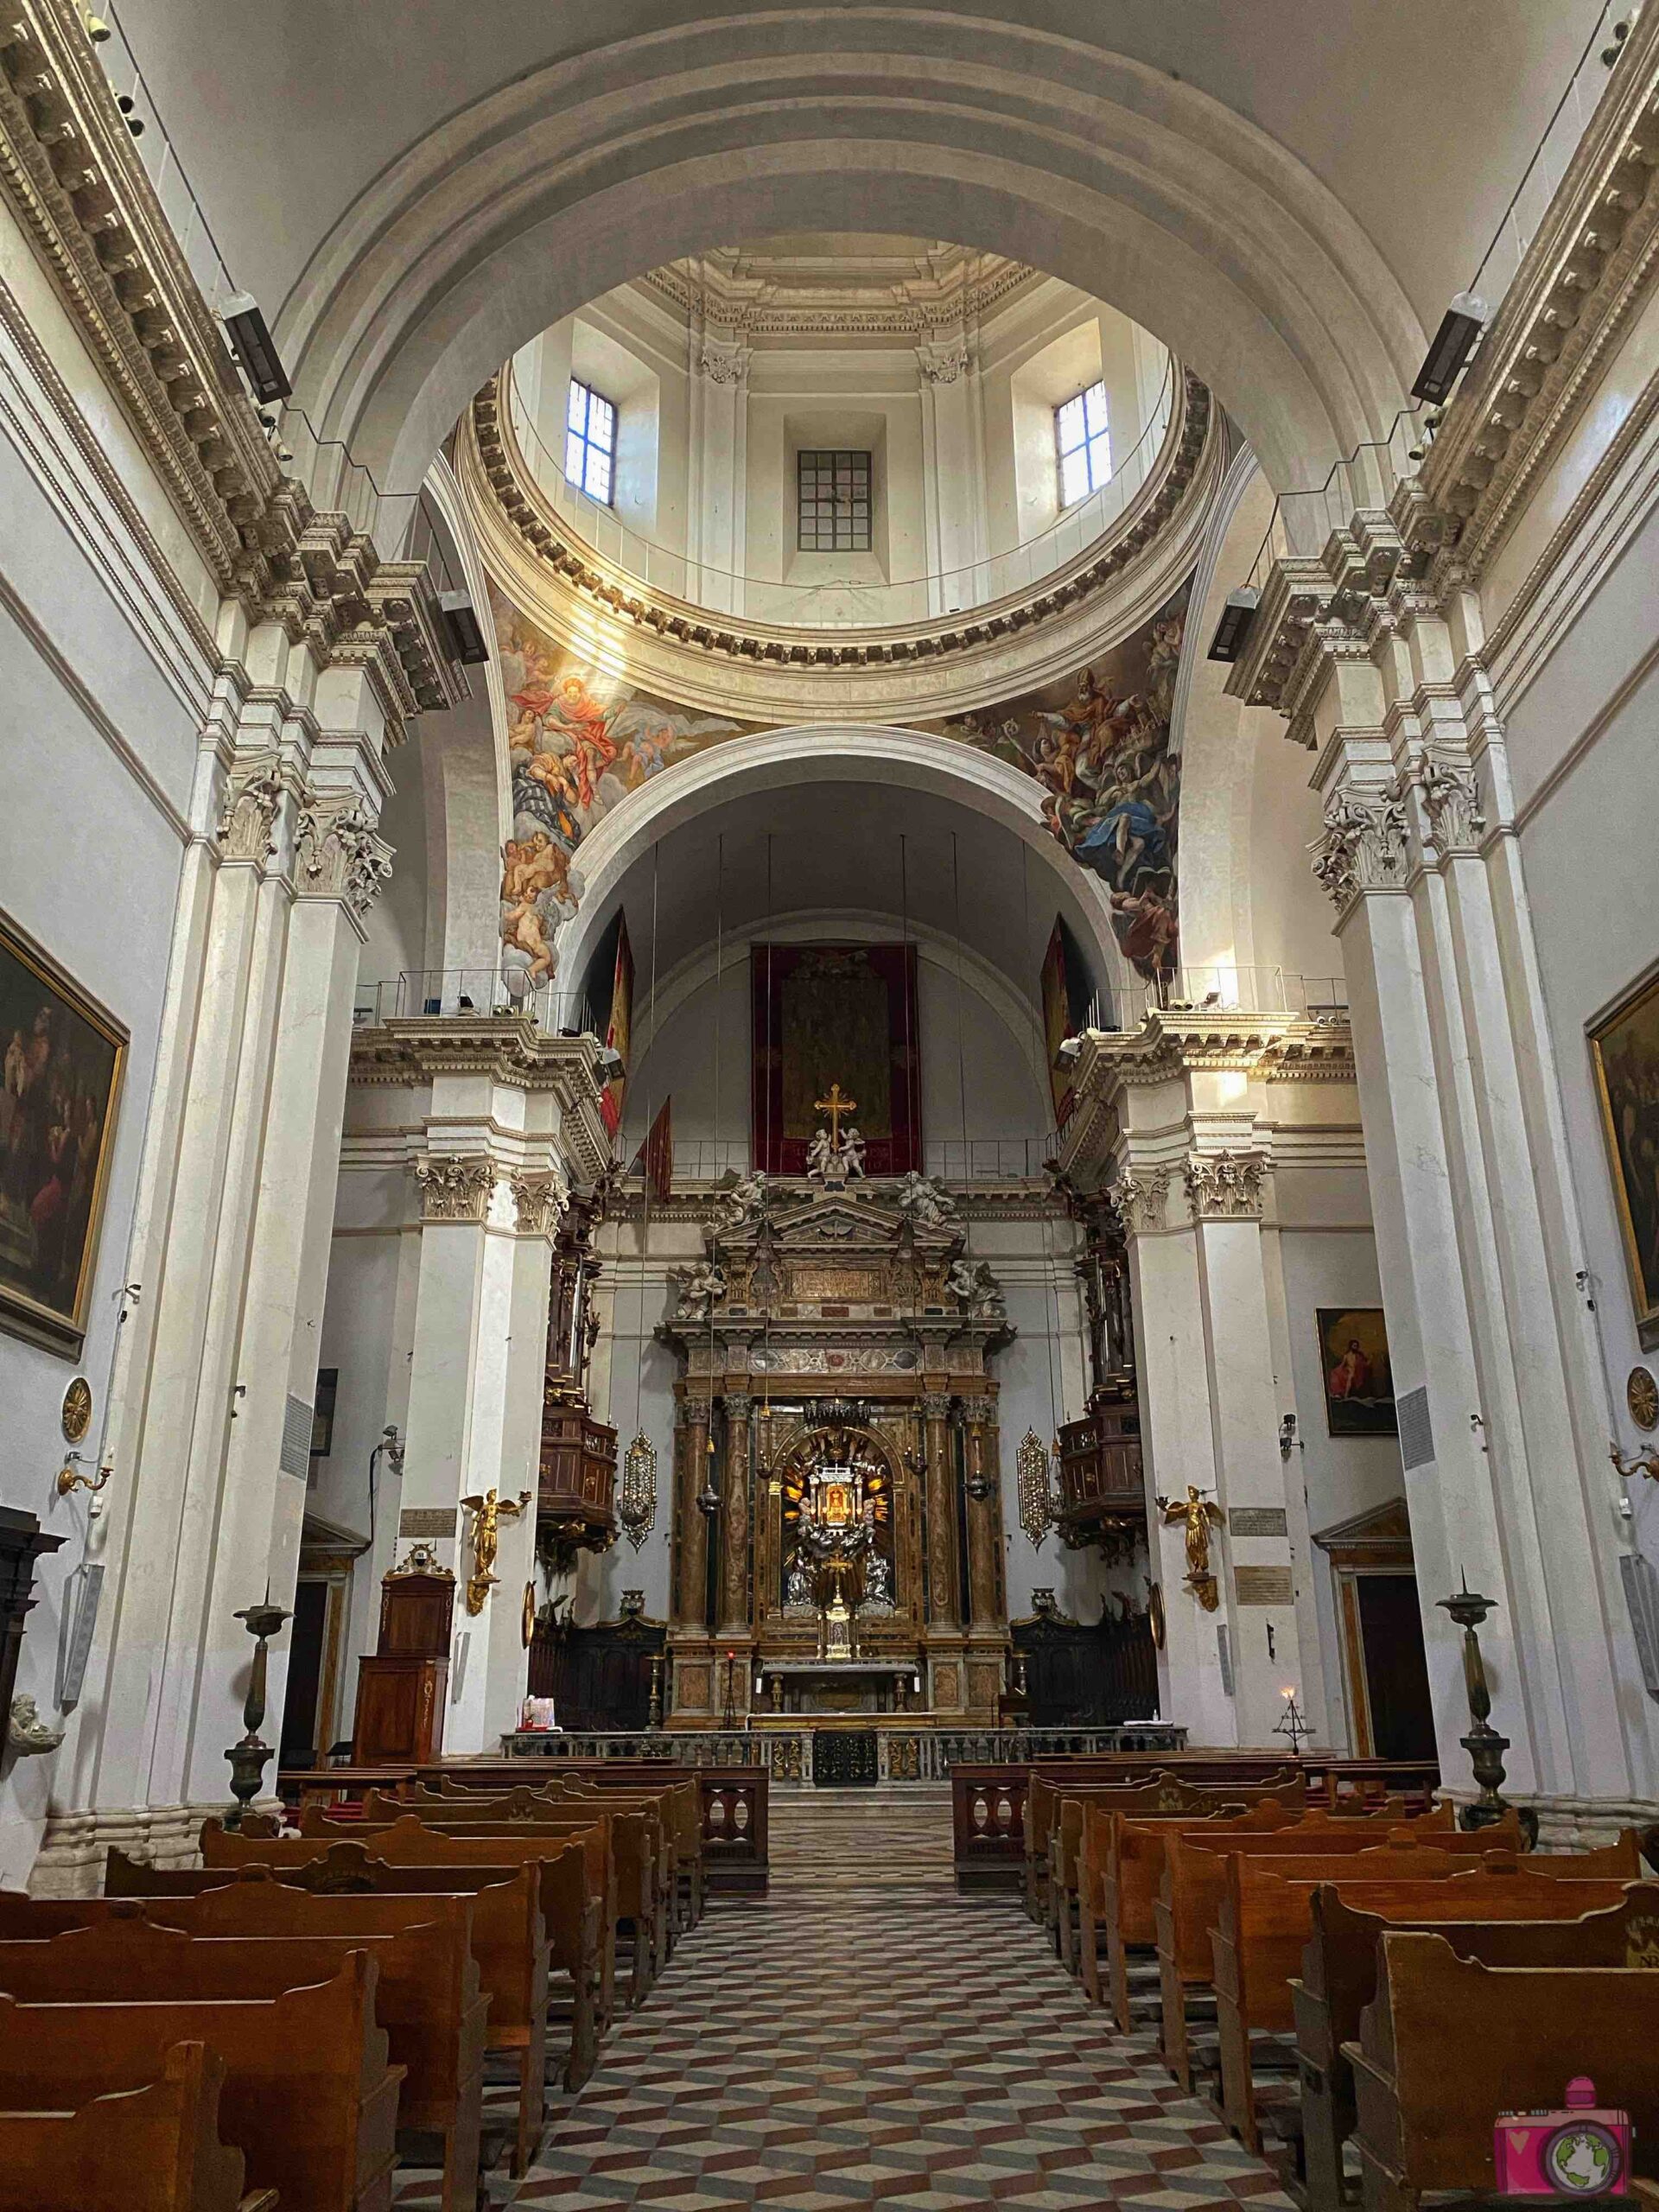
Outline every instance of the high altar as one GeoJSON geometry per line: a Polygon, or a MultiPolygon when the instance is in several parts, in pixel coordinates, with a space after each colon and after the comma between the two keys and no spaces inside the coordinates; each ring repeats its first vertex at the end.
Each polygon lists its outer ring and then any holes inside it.
{"type": "Polygon", "coordinates": [[[673,1728],[704,1728],[750,1716],[760,1728],[785,1714],[927,1713],[944,1719],[995,1721],[1009,1650],[994,1355],[1013,1338],[995,1283],[964,1258],[965,1233],[948,1194],[919,1177],[838,1184],[829,1182],[774,1182],[753,1175],[728,1193],[705,1236],[705,1260],[679,1277],[673,1314],[659,1333],[678,1355],[671,1620],[673,1728]]]}

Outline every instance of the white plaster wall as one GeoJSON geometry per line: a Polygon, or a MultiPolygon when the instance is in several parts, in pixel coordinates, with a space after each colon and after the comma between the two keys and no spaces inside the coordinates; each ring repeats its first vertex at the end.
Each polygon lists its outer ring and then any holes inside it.
{"type": "MultiPolygon", "coordinates": [[[[196,734],[208,699],[205,636],[192,632],[180,602],[211,608],[212,587],[28,249],[0,216],[0,278],[29,317],[101,450],[121,475],[153,537],[148,549],[98,482],[10,335],[0,342],[0,908],[128,1030],[130,1039],[81,1357],[76,1361],[0,1333],[0,1503],[34,1513],[64,1547],[40,1563],[16,1685],[56,1725],[55,1682],[65,1580],[81,1557],[88,1525],[85,1493],[60,1502],[53,1484],[64,1452],[59,1410],[70,1378],[82,1373],[94,1392],[94,1422],[80,1449],[93,1465],[101,1453],[142,1149],[170,969],[175,910],[196,761],[196,734]],[[177,566],[177,598],[162,589],[155,563],[168,557],[177,566]]],[[[95,1745],[99,1714],[89,1700],[70,1722],[70,1739],[54,1756],[0,1761],[0,1885],[20,1885],[35,1853],[52,1790],[95,1745]]],[[[100,1528],[113,1573],[123,1513],[118,1468],[100,1528]]]]}

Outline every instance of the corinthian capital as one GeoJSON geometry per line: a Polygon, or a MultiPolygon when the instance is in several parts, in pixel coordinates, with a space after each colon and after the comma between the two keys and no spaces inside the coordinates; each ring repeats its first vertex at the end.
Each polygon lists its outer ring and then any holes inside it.
{"type": "Polygon", "coordinates": [[[1189,1154],[1184,1171],[1189,1211],[1194,1224],[1207,1220],[1258,1217],[1262,1211],[1262,1185],[1265,1163],[1261,1154],[1221,1152],[1211,1154],[1189,1154]]]}
{"type": "Polygon", "coordinates": [[[1161,1167],[1123,1173],[1110,1190],[1127,1236],[1136,1236],[1165,1226],[1166,1197],[1171,1179],[1169,1168],[1161,1167]]]}
{"type": "Polygon", "coordinates": [[[424,1154],[415,1161],[414,1172],[421,1189],[423,1219],[429,1222],[482,1222],[486,1219],[498,1173],[493,1163],[485,1157],[424,1154]]]}
{"type": "Polygon", "coordinates": [[[308,788],[298,817],[296,832],[296,873],[300,896],[341,901],[359,918],[372,907],[382,882],[390,876],[393,849],[378,835],[369,817],[353,792],[317,792],[308,788]]]}
{"type": "Polygon", "coordinates": [[[1475,850],[1488,825],[1481,804],[1478,787],[1472,768],[1466,764],[1429,753],[1423,760],[1418,779],[1429,836],[1442,853],[1475,850]]]}
{"type": "Polygon", "coordinates": [[[1403,885],[1407,855],[1407,818],[1403,803],[1393,791],[1367,792],[1339,791],[1325,807],[1324,835],[1309,845],[1314,874],[1340,912],[1363,893],[1403,885]]]}
{"type": "Polygon", "coordinates": [[[514,1173],[506,1177],[519,1230],[527,1234],[550,1235],[556,1231],[566,1205],[565,1195],[556,1178],[550,1176],[534,1176],[514,1173]]]}
{"type": "Polygon", "coordinates": [[[280,758],[273,752],[232,773],[215,833],[224,860],[261,862],[275,855],[276,848],[272,831],[284,790],[280,758]]]}

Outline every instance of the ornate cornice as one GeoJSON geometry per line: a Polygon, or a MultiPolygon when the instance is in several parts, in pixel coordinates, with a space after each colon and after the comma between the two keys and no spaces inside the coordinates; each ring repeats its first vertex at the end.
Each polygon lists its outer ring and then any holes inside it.
{"type": "Polygon", "coordinates": [[[1041,276],[1027,265],[993,256],[965,257],[942,275],[864,282],[844,277],[791,286],[769,275],[724,268],[711,256],[700,260],[694,277],[682,263],[649,271],[639,283],[703,324],[751,337],[792,336],[912,338],[965,319],[980,318],[1041,276]]]}
{"type": "Polygon", "coordinates": [[[644,585],[623,569],[611,569],[569,532],[550,502],[543,496],[517,444],[497,377],[486,385],[474,401],[463,433],[461,475],[474,480],[474,498],[488,499],[537,568],[607,613],[679,644],[760,666],[818,671],[931,664],[1011,639],[1035,625],[1072,612],[1122,575],[1176,516],[1195,477],[1211,434],[1214,407],[1208,388],[1188,372],[1160,465],[1102,550],[1016,598],[991,602],[966,620],[959,613],[906,627],[849,634],[737,621],[644,585]]]}
{"type": "Polygon", "coordinates": [[[612,1171],[612,1146],[601,1109],[603,1084],[599,1073],[595,1039],[549,1036],[526,1014],[399,1017],[353,1033],[349,1080],[357,1085],[416,1087],[441,1074],[479,1074],[505,1086],[552,1094],[561,1111],[557,1142],[577,1186],[585,1192],[612,1171]]]}
{"type": "Polygon", "coordinates": [[[1259,1218],[1262,1209],[1262,1185],[1267,1161],[1260,1153],[1236,1154],[1224,1150],[1211,1154],[1190,1154],[1183,1170],[1189,1214],[1194,1225],[1209,1221],[1259,1218]]]}
{"type": "Polygon", "coordinates": [[[1610,72],[1601,99],[1425,458],[1416,491],[1396,508],[1402,524],[1439,554],[1440,568],[1466,581],[1477,580],[1580,416],[1604,367],[1651,286],[1659,257],[1659,9],[1649,7],[1637,16],[1610,72]]]}
{"type": "MultiPolygon", "coordinates": [[[[303,486],[283,474],[209,306],[194,281],[72,0],[14,0],[0,15],[0,188],[52,276],[66,307],[222,595],[242,602],[251,620],[280,620],[292,640],[308,639],[320,659],[372,665],[397,741],[406,717],[467,696],[467,680],[442,654],[419,563],[385,567],[372,542],[342,514],[318,514],[303,486]]],[[[48,389],[73,433],[78,415],[59,378],[48,389]]],[[[148,531],[141,541],[163,569],[165,562],[148,531]]]]}
{"type": "Polygon", "coordinates": [[[498,1176],[497,1166],[488,1157],[424,1154],[413,1161],[413,1172],[420,1188],[423,1221],[430,1223],[482,1224],[486,1220],[498,1176]]]}

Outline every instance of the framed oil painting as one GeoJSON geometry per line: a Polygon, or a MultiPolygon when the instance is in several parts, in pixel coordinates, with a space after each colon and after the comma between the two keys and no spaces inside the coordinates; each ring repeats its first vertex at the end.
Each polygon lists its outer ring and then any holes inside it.
{"type": "Polygon", "coordinates": [[[1334,1436],[1394,1436],[1399,1433],[1384,1316],[1382,1308],[1319,1309],[1317,1313],[1329,1433],[1334,1436]]]}
{"type": "Polygon", "coordinates": [[[1588,1032],[1617,1208],[1637,1323],[1644,1346],[1659,1339],[1659,976],[1653,976],[1632,992],[1588,1032]]]}
{"type": "Polygon", "coordinates": [[[0,914],[0,1327],[74,1357],[81,1348],[128,1041],[126,1032],[73,982],[40,948],[0,914]]]}

